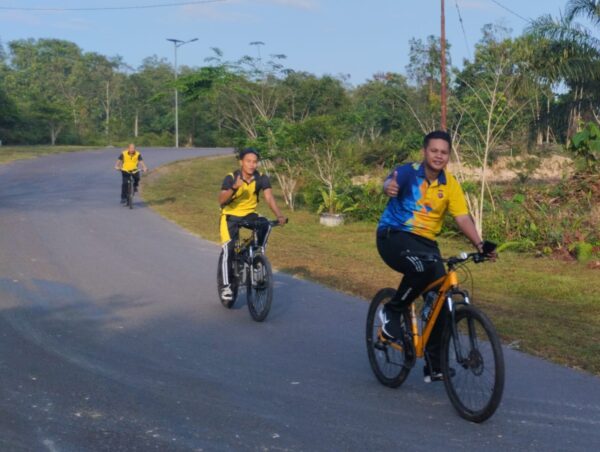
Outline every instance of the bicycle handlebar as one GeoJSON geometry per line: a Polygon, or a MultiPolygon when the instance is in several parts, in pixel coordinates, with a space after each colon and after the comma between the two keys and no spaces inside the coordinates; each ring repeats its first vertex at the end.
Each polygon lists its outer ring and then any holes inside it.
{"type": "MultiPolygon", "coordinates": [[[[279,221],[277,220],[258,219],[254,220],[243,220],[238,223],[239,227],[244,227],[250,229],[255,229],[260,226],[261,222],[263,224],[268,224],[271,226],[276,226],[280,225],[279,221]]],[[[286,218],[285,224],[287,224],[289,220],[290,219],[286,218]]]]}
{"type": "Polygon", "coordinates": [[[462,253],[458,256],[451,257],[444,260],[449,267],[471,260],[475,263],[480,263],[491,259],[495,250],[497,246],[494,242],[485,241],[483,244],[483,252],[466,253],[462,253]]]}

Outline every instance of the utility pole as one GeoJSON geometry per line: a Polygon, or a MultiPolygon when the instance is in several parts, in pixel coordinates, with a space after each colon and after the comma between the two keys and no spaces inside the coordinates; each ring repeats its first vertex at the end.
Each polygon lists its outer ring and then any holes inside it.
{"type": "Polygon", "coordinates": [[[178,116],[178,91],[176,83],[178,75],[177,62],[177,49],[181,46],[188,43],[193,42],[199,40],[196,38],[186,41],[184,41],[172,38],[167,38],[168,41],[173,42],[174,46],[174,66],[175,88],[175,148],[179,148],[179,139],[178,116]]]}
{"type": "Polygon", "coordinates": [[[445,25],[445,4],[444,0],[441,0],[441,70],[441,129],[445,131],[447,130],[447,103],[446,80],[446,48],[445,25]]]}

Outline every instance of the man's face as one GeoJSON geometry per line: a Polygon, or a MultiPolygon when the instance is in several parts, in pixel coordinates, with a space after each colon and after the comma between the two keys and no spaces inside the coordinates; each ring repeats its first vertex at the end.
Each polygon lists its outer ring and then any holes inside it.
{"type": "Polygon", "coordinates": [[[241,163],[242,172],[248,175],[253,175],[256,170],[258,163],[258,159],[256,155],[252,153],[248,153],[242,158],[241,163]]]}
{"type": "Polygon", "coordinates": [[[130,144],[128,148],[128,152],[131,154],[135,153],[135,146],[132,144],[130,144]]]}
{"type": "Polygon", "coordinates": [[[448,141],[441,139],[430,139],[426,148],[424,150],[424,158],[426,166],[435,171],[440,171],[444,169],[448,162],[450,157],[450,147],[448,141]]]}

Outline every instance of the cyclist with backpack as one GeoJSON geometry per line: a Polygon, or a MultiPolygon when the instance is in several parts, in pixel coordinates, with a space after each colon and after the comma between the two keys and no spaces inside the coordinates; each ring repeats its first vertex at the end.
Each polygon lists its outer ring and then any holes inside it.
{"type": "MultiPolygon", "coordinates": [[[[229,281],[229,277],[232,267],[231,261],[233,253],[233,245],[239,234],[239,223],[243,220],[259,219],[259,216],[256,211],[258,205],[260,192],[262,192],[265,201],[274,214],[281,225],[285,224],[286,218],[282,214],[273,195],[269,177],[265,174],[260,174],[257,170],[260,156],[257,150],[253,148],[245,148],[239,152],[240,169],[229,174],[224,178],[218,200],[221,209],[220,224],[220,232],[223,257],[222,261],[223,285],[221,292],[221,298],[226,301],[232,299],[233,294],[229,281]]],[[[267,222],[258,229],[258,237],[259,245],[264,244],[269,227],[267,222]]]]}

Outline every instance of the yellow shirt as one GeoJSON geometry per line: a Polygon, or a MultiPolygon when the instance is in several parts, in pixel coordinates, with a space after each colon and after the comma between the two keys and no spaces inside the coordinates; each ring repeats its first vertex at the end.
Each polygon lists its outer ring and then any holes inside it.
{"type": "Polygon", "coordinates": [[[143,160],[142,156],[140,152],[136,150],[133,155],[128,152],[128,150],[125,150],[120,154],[118,159],[122,162],[122,170],[129,172],[135,170],[138,166],[138,162],[143,160]]]}

